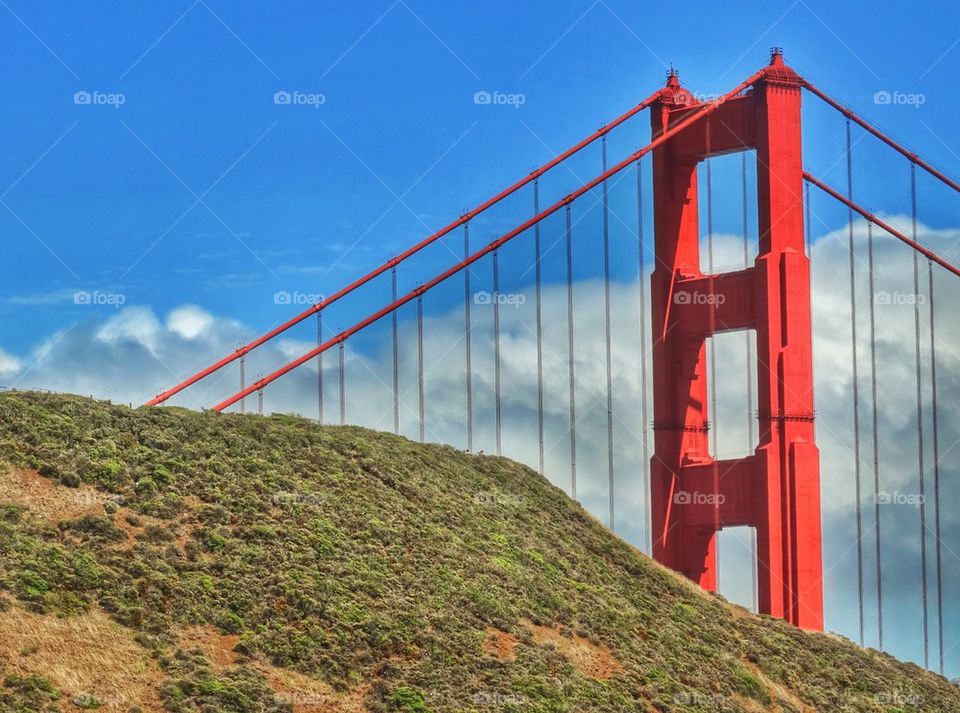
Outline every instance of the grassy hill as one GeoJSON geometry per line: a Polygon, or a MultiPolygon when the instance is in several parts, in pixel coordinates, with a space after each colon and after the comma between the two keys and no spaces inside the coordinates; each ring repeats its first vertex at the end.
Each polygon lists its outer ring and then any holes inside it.
{"type": "Polygon", "coordinates": [[[960,711],[960,691],[938,676],[832,636],[807,634],[779,621],[757,617],[701,591],[622,543],[534,471],[505,459],[478,456],[353,427],[320,427],[304,418],[225,415],[159,408],[132,410],[76,397],[6,392],[0,402],[0,710],[235,711],[674,711],[960,711]]]}

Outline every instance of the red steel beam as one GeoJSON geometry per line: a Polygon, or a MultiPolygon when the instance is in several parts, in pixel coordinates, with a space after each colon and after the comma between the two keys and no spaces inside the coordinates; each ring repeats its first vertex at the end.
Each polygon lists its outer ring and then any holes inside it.
{"type": "Polygon", "coordinates": [[[618,173],[692,124],[713,112],[725,102],[752,85],[766,73],[767,68],[763,68],[723,96],[705,104],[658,136],[650,143],[597,177],[470,256],[397,300],[338,334],[334,337],[218,404],[213,409],[221,411],[249,395],[260,390],[275,380],[307,362],[428,291],[538,223],[618,173]]]}
{"type": "Polygon", "coordinates": [[[865,209],[856,204],[805,171],[803,175],[804,179],[858,213],[866,219],[905,243],[931,260],[956,275],[960,277],[960,268],[915,241],[865,209]]]}
{"type": "Polygon", "coordinates": [[[153,406],[162,403],[181,391],[248,353],[367,283],[425,248],[519,190],[608,133],[638,113],[644,110],[660,96],[659,90],[639,104],[528,175],[451,223],[369,273],[287,321],[168,390],[157,395],[145,405],[153,406]]]}
{"type": "Polygon", "coordinates": [[[956,191],[960,192],[960,184],[953,180],[912,152],[907,149],[846,107],[830,97],[806,80],[801,79],[802,86],[829,105],[850,119],[911,161],[925,170],[956,191]]]}

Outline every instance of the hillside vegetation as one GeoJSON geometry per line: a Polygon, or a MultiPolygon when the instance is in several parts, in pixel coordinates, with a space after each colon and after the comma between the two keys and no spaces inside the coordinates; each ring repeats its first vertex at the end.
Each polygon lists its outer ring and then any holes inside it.
{"type": "Polygon", "coordinates": [[[960,711],[960,691],[938,676],[832,636],[804,633],[780,621],[756,617],[696,588],[623,543],[534,471],[502,458],[477,456],[354,427],[322,427],[303,418],[224,415],[171,408],[129,409],[77,397],[10,392],[0,395],[0,711],[403,711],[413,713],[460,711],[960,711]]]}

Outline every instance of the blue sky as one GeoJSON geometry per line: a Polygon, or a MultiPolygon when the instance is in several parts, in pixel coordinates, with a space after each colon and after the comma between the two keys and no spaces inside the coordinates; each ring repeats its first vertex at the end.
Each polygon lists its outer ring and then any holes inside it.
{"type": "MultiPolygon", "coordinates": [[[[954,176],[960,175],[960,95],[952,89],[960,61],[959,10],[947,1],[916,4],[798,2],[650,4],[617,1],[445,3],[410,0],[357,3],[180,1],[137,5],[110,1],[60,3],[2,0],[0,10],[5,159],[0,165],[0,380],[139,401],[290,316],[296,308],[276,301],[275,294],[327,295],[534,169],[660,87],[672,63],[692,92],[722,94],[767,62],[769,46],[779,45],[795,69],[954,176]],[[477,91],[519,96],[511,105],[476,104],[477,91]],[[78,290],[106,296],[105,305],[75,304],[78,290]],[[877,92],[897,93],[905,103],[876,103],[877,92]],[[292,103],[276,103],[277,92],[297,97],[292,103]]],[[[906,162],[855,131],[855,193],[861,203],[900,216],[910,211],[906,162]]],[[[843,122],[808,97],[804,117],[805,163],[835,186],[843,187],[843,122]]],[[[851,636],[847,511],[833,512],[827,556],[844,563],[830,574],[832,626],[851,636]]],[[[959,227],[957,199],[921,176],[920,215],[932,238],[948,238],[959,227]]],[[[740,231],[739,162],[717,161],[715,230],[736,235],[740,231]]],[[[543,206],[600,172],[599,145],[543,179],[543,206]]],[[[473,246],[484,244],[532,213],[532,196],[523,191],[473,226],[473,246]]],[[[424,252],[399,273],[403,291],[450,264],[462,247],[460,233],[424,252]]],[[[382,281],[329,311],[327,327],[344,327],[385,303],[390,283],[382,281]]],[[[581,215],[576,252],[578,280],[599,275],[596,207],[581,215]]],[[[613,277],[624,284],[636,278],[636,245],[627,229],[613,223],[613,277]]],[[[504,289],[529,288],[529,239],[504,250],[504,289]]],[[[843,236],[847,212],[816,197],[813,232],[816,242],[843,236]]],[[[609,137],[611,164],[648,141],[647,118],[642,115],[609,137]]],[[[293,341],[251,363],[250,374],[277,366],[313,340],[313,323],[292,332],[293,341]]],[[[843,421],[843,379],[818,391],[818,410],[843,421]]],[[[457,282],[427,300],[425,310],[439,323],[463,290],[457,282]]],[[[917,658],[916,626],[892,635],[898,656],[917,658]]],[[[377,360],[383,343],[376,333],[351,342],[364,359],[377,360]]],[[[194,403],[207,406],[233,391],[234,372],[194,403]]],[[[547,284],[561,278],[563,254],[554,250],[544,259],[547,284]]],[[[825,467],[825,478],[848,499],[849,471],[825,467]]],[[[628,215],[631,186],[629,180],[613,189],[613,208],[628,215]]],[[[850,347],[839,328],[826,330],[821,353],[835,345],[850,347]]],[[[603,491],[585,489],[585,503],[604,513],[603,491]]],[[[475,288],[489,288],[489,262],[477,267],[475,288]]],[[[824,245],[825,275],[844,258],[824,245]]],[[[545,246],[555,243],[560,224],[544,223],[545,246]]],[[[843,455],[843,449],[822,433],[824,451],[843,455]]],[[[642,543],[637,523],[625,523],[627,538],[642,543]]],[[[960,651],[953,649],[950,667],[960,674],[960,651]]],[[[891,420],[891,429],[910,433],[910,424],[891,420]]],[[[945,378],[947,393],[957,394],[957,381],[945,378]]],[[[898,605],[916,608],[909,591],[898,605]]],[[[302,407],[292,393],[284,405],[302,407]]]]}
{"type": "MultiPolygon", "coordinates": [[[[275,290],[326,292],[449,220],[634,104],[662,82],[666,65],[673,62],[690,88],[707,94],[724,91],[765,62],[769,45],[781,45],[796,68],[958,174],[957,93],[936,89],[952,81],[957,64],[952,4],[931,2],[928,13],[879,3],[701,3],[661,7],[613,2],[539,3],[275,3],[164,2],[131,9],[124,3],[9,3],[0,11],[5,67],[1,85],[7,98],[0,119],[7,146],[0,183],[5,186],[0,224],[8,249],[0,285],[6,299],[32,297],[43,305],[3,304],[3,348],[22,354],[52,330],[92,314],[55,298],[80,289],[110,289],[162,311],[188,301],[266,328],[288,313],[271,299],[275,290]],[[876,107],[871,97],[878,90],[925,93],[924,106],[876,107]],[[472,95],[479,90],[524,94],[522,108],[477,106],[472,95]],[[321,107],[274,105],[277,90],[324,95],[321,107]],[[123,106],[73,104],[76,91],[123,94],[123,106]],[[880,41],[894,27],[900,36],[923,38],[908,47],[880,41]]],[[[840,149],[839,122],[824,120],[824,132],[807,131],[809,165],[830,164],[840,149]]],[[[621,153],[642,144],[647,130],[642,118],[623,133],[621,153]]],[[[553,196],[577,186],[573,175],[559,175],[544,193],[553,196]]],[[[583,177],[595,173],[600,159],[595,151],[577,167],[583,177]]],[[[883,184],[869,198],[891,210],[883,184]]]]}

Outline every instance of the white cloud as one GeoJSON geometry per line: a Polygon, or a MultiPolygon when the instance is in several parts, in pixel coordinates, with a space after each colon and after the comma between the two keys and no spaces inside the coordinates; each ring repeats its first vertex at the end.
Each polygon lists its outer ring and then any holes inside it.
{"type": "Polygon", "coordinates": [[[15,357],[4,350],[0,349],[0,377],[6,377],[17,373],[22,367],[21,362],[15,357]]]}
{"type": "Polygon", "coordinates": [[[194,305],[184,305],[171,311],[167,318],[167,328],[185,339],[192,340],[208,333],[214,322],[214,318],[208,312],[194,305]]]}

